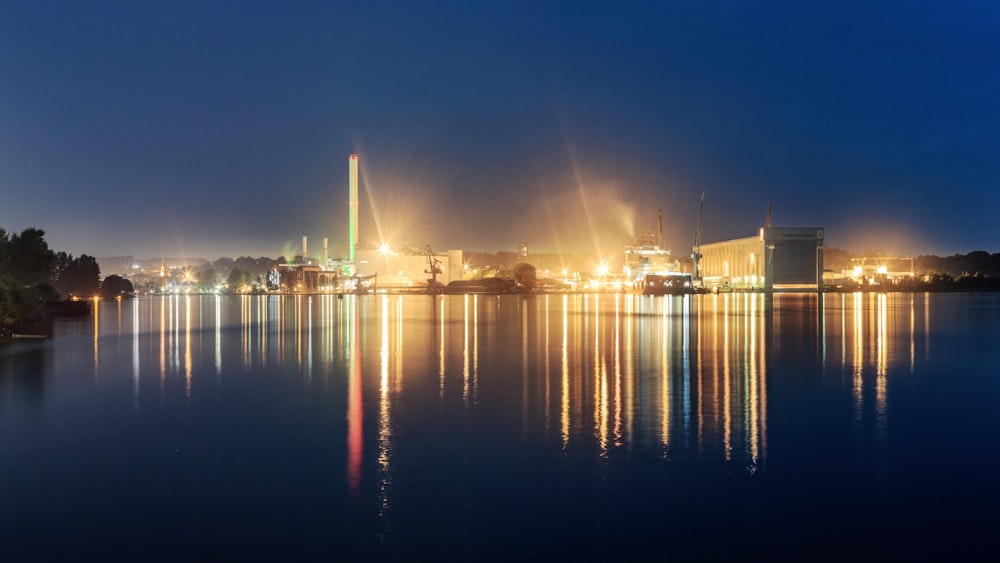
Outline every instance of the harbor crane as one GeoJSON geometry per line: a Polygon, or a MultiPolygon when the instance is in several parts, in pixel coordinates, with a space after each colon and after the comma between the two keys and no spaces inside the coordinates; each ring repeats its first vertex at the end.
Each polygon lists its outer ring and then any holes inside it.
{"type": "Polygon", "coordinates": [[[693,250],[691,256],[693,263],[693,281],[696,283],[701,283],[701,275],[699,263],[702,256],[701,252],[702,234],[703,208],[705,193],[703,190],[700,200],[698,220],[694,238],[693,250]]]}
{"type": "Polygon", "coordinates": [[[437,280],[437,275],[442,273],[442,270],[440,266],[441,262],[434,254],[429,243],[426,247],[426,253],[428,268],[425,273],[431,274],[431,278],[427,280],[428,282],[428,293],[438,293],[441,289],[441,285],[437,280]]]}

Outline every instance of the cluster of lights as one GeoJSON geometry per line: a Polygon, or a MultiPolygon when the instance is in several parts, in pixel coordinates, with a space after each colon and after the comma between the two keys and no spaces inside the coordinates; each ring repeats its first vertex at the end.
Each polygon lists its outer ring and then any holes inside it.
{"type": "MultiPolygon", "coordinates": [[[[863,278],[863,269],[859,264],[853,267],[853,279],[857,281],[863,278]]],[[[875,273],[880,276],[885,276],[890,278],[887,266],[881,265],[876,268],[875,273]]],[[[878,283],[876,279],[870,277],[866,282],[870,285],[874,285],[878,283]]]]}

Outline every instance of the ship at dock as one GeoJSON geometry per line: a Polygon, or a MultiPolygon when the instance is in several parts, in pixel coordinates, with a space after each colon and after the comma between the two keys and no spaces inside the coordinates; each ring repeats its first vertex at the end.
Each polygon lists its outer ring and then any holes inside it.
{"type": "Polygon", "coordinates": [[[628,284],[635,292],[647,295],[669,295],[695,293],[691,274],[680,271],[680,263],[672,256],[670,248],[663,243],[662,208],[658,212],[657,229],[655,233],[647,228],[634,239],[633,243],[625,248],[623,272],[628,284]]]}

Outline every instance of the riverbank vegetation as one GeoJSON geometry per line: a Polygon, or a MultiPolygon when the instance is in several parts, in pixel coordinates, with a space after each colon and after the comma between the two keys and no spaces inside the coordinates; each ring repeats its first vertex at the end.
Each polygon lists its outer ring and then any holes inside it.
{"type": "Polygon", "coordinates": [[[909,258],[899,258],[885,257],[876,252],[862,255],[828,247],[824,252],[824,266],[829,276],[837,280],[834,289],[844,291],[1000,291],[1000,253],[991,254],[983,250],[943,257],[932,255],[920,255],[909,258]],[[847,279],[848,273],[860,264],[867,264],[868,269],[862,279],[847,279]],[[884,272],[870,270],[874,267],[883,264],[888,265],[884,272]]]}
{"type": "Polygon", "coordinates": [[[19,233],[9,234],[0,227],[0,342],[9,339],[16,333],[55,315],[66,314],[77,314],[81,311],[89,312],[89,308],[59,306],[74,300],[85,300],[100,296],[127,297],[132,295],[132,288],[129,282],[116,276],[110,276],[102,282],[96,258],[84,254],[76,258],[63,252],[53,252],[45,241],[43,229],[29,228],[19,233]]]}

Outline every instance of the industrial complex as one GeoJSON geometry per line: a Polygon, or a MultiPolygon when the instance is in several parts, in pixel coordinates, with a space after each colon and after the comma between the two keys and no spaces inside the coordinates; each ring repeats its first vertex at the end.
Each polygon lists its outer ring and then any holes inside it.
{"type": "Polygon", "coordinates": [[[687,293],[702,291],[820,291],[823,287],[823,254],[825,233],[823,227],[773,227],[770,223],[770,210],[765,224],[756,236],[705,244],[701,244],[702,210],[700,206],[698,224],[691,256],[691,270],[678,260],[674,260],[662,240],[662,211],[658,211],[658,225],[655,237],[649,233],[637,238],[635,244],[626,248],[624,271],[625,278],[630,287],[641,288],[643,293],[652,294],[687,293]]]}
{"type": "MultiPolygon", "coordinates": [[[[770,224],[770,208],[767,220],[756,236],[702,244],[701,239],[702,214],[699,208],[698,226],[690,259],[677,260],[663,242],[662,210],[658,211],[657,233],[644,232],[625,248],[621,274],[600,271],[601,280],[614,280],[614,286],[601,287],[600,281],[582,284],[586,290],[607,289],[634,291],[650,294],[744,291],[818,291],[823,289],[823,271],[824,228],[820,227],[775,227],[770,224]]],[[[348,159],[349,248],[347,257],[331,258],[328,254],[328,239],[323,239],[321,256],[310,256],[307,237],[302,238],[302,254],[292,261],[278,265],[270,277],[268,285],[288,292],[338,292],[397,291],[442,292],[453,282],[462,282],[465,271],[462,250],[433,251],[429,245],[421,249],[359,248],[359,192],[358,156],[352,153],[348,159]]]]}
{"type": "Polygon", "coordinates": [[[348,198],[349,214],[348,237],[349,242],[348,255],[342,258],[330,258],[328,250],[328,238],[323,239],[321,256],[313,257],[309,253],[307,236],[302,238],[302,254],[292,261],[277,265],[268,284],[287,292],[366,292],[376,290],[439,292],[452,281],[462,279],[463,263],[461,250],[452,250],[442,253],[435,253],[429,245],[422,249],[401,249],[384,246],[378,248],[362,249],[359,243],[359,184],[358,155],[352,153],[348,159],[348,198]]]}

